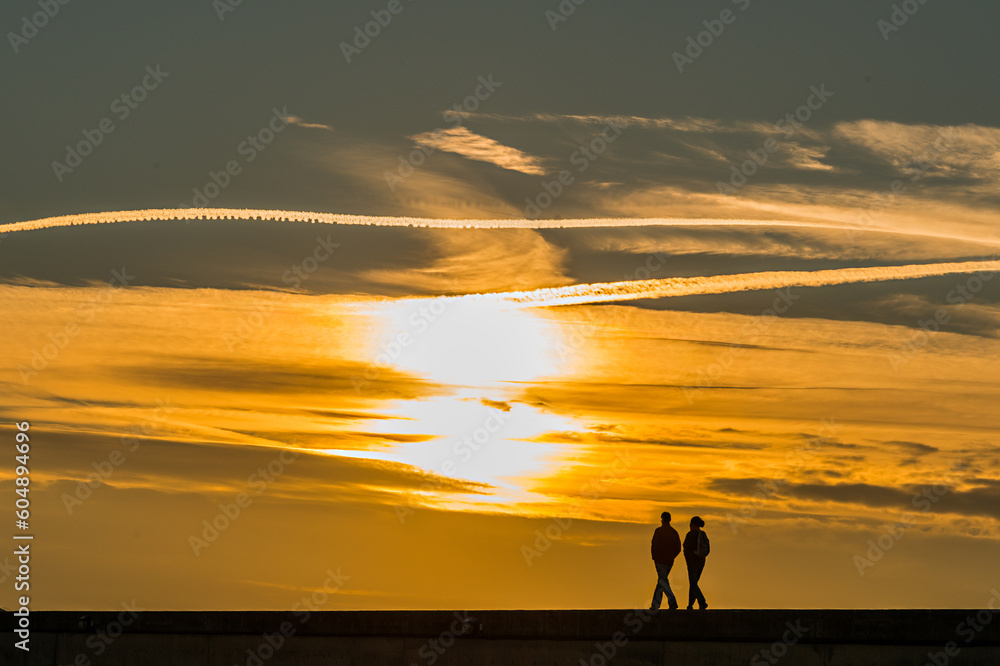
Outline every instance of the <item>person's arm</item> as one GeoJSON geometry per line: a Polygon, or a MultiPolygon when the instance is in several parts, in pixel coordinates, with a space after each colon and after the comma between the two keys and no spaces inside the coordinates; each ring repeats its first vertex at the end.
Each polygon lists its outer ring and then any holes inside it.
{"type": "Polygon", "coordinates": [[[682,545],[679,534],[673,529],[673,542],[672,544],[673,556],[675,558],[682,553],[682,545]]]}

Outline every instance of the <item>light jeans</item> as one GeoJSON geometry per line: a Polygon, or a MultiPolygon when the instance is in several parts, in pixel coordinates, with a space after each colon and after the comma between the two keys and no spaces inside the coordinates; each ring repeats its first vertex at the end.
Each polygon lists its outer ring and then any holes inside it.
{"type": "Polygon", "coordinates": [[[659,609],[664,591],[667,597],[669,607],[676,608],[678,604],[669,584],[668,577],[672,567],[672,563],[668,564],[654,563],[657,574],[657,581],[652,600],[651,609],[659,609]]]}

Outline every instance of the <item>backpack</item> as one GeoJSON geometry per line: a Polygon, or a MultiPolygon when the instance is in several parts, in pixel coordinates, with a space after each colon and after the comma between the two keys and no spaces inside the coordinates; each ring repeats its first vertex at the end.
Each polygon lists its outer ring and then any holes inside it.
{"type": "Polygon", "coordinates": [[[710,551],[710,544],[707,535],[704,531],[699,531],[698,542],[694,552],[698,557],[706,557],[710,551]]]}

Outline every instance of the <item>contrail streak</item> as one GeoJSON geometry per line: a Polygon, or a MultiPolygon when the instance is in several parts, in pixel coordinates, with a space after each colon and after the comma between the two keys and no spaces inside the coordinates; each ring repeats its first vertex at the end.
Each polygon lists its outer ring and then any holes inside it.
{"type": "MultiPolygon", "coordinates": [[[[1000,271],[1000,260],[979,261],[820,270],[816,271],[772,271],[699,277],[686,277],[588,284],[520,291],[435,297],[444,301],[491,304],[516,308],[557,306],[727,293],[757,290],[770,290],[791,287],[816,287],[865,282],[871,282],[939,276],[951,274],[992,273],[1000,271]]],[[[399,303],[418,299],[400,299],[399,303]]]]}
{"type": "MultiPolygon", "coordinates": [[[[213,220],[258,220],[347,225],[443,228],[510,229],[535,229],[656,226],[791,227],[843,230],[862,230],[861,226],[835,222],[805,222],[786,220],[735,219],[715,218],[607,218],[534,220],[520,219],[452,219],[349,215],[313,212],[253,209],[198,208],[154,209],[75,214],[0,225],[0,234],[82,225],[109,224],[144,221],[213,220]]],[[[879,228],[881,232],[923,236],[928,234],[903,232],[879,228]]]]}

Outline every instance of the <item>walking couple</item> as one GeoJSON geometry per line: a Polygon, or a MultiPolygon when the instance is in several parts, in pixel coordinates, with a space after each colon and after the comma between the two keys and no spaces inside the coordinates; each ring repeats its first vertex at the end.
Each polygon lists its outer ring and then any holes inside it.
{"type": "Polygon", "coordinates": [[[661,526],[655,530],[651,543],[651,552],[658,578],[652,601],[651,610],[659,609],[664,592],[667,596],[669,609],[678,609],[678,604],[669,584],[668,577],[675,559],[683,551],[688,569],[689,592],[687,609],[692,609],[696,600],[701,610],[707,609],[707,603],[698,585],[710,547],[707,535],[701,528],[706,524],[698,515],[690,520],[690,530],[686,536],[682,546],[678,532],[670,525],[671,517],[670,512],[662,512],[661,517],[661,526]]]}

